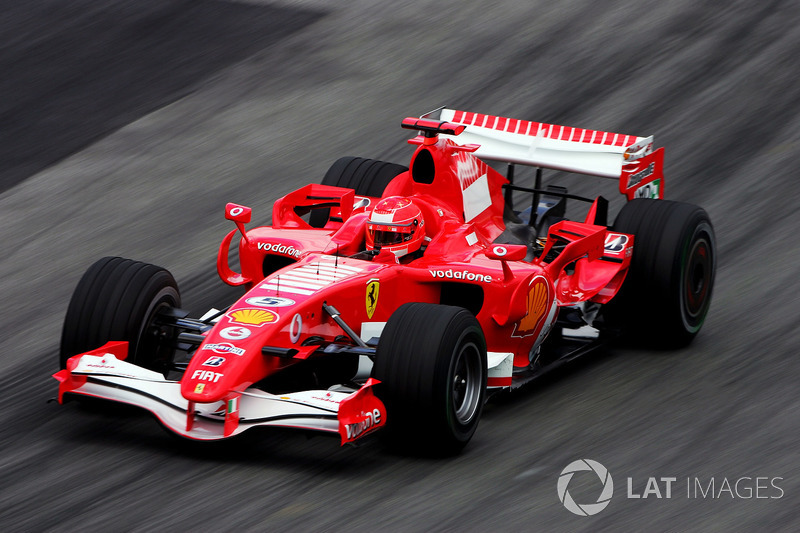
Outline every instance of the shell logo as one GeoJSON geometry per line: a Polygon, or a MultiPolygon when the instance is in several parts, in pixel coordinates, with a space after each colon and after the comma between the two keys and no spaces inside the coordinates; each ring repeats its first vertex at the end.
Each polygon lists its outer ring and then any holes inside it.
{"type": "Polygon", "coordinates": [[[258,309],[247,308],[243,309],[238,309],[229,313],[228,315],[230,322],[243,325],[259,327],[265,324],[274,322],[279,319],[279,315],[275,312],[263,309],[258,309]]]}
{"type": "Polygon", "coordinates": [[[531,283],[528,295],[528,314],[520,320],[517,331],[525,336],[534,333],[546,313],[548,306],[548,287],[544,278],[538,275],[531,283]]]}

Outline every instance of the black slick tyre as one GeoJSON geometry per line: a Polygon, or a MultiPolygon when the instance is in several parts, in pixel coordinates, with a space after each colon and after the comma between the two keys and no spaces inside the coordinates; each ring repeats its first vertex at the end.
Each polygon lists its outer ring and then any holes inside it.
{"type": "Polygon", "coordinates": [[[179,307],[181,302],[177,285],[172,275],[161,267],[118,257],[106,257],[93,264],[81,278],[74,292],[65,317],[60,349],[60,367],[65,368],[67,359],[74,355],[97,348],[109,341],[127,341],[129,345],[127,361],[154,370],[163,372],[174,356],[174,328],[159,323],[156,316],[170,309],[179,307]]]}
{"type": "MultiPolygon", "coordinates": [[[[331,166],[320,184],[353,189],[358,196],[381,197],[388,183],[401,173],[408,171],[408,167],[397,164],[357,157],[347,156],[339,159],[331,166]]],[[[329,220],[330,212],[328,208],[312,210],[308,223],[313,227],[323,228],[329,220]]]]}
{"type": "Polygon", "coordinates": [[[634,248],[630,268],[619,294],[606,307],[605,315],[608,321],[624,329],[627,337],[645,346],[657,348],[675,348],[688,345],[701,329],[710,305],[716,271],[716,242],[712,224],[705,210],[693,204],[666,200],[634,199],[624,206],[614,223],[613,230],[634,235],[634,248]]]}
{"type": "Polygon", "coordinates": [[[449,455],[459,452],[471,439],[477,427],[485,400],[487,376],[486,342],[478,321],[468,310],[459,307],[422,303],[410,303],[402,306],[391,316],[381,336],[372,375],[381,382],[377,391],[387,410],[387,426],[384,433],[392,446],[400,449],[435,455],[449,455]]]}

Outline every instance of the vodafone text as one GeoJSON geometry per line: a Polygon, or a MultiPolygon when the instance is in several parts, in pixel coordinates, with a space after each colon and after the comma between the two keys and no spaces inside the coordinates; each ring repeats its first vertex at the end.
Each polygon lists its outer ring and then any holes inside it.
{"type": "Polygon", "coordinates": [[[284,245],[277,243],[258,243],[257,246],[259,250],[271,251],[277,253],[285,255],[292,257],[299,258],[301,254],[300,250],[295,249],[292,245],[284,245]]]}
{"type": "Polygon", "coordinates": [[[457,270],[450,269],[446,270],[429,270],[430,274],[435,278],[458,279],[462,279],[470,281],[477,281],[485,283],[491,283],[492,279],[490,275],[478,274],[464,270],[459,271],[457,270]]]}
{"type": "Polygon", "coordinates": [[[361,415],[366,418],[358,422],[345,425],[346,429],[347,439],[354,439],[366,431],[371,429],[375,426],[379,425],[381,421],[381,413],[379,409],[376,408],[361,415]]]}

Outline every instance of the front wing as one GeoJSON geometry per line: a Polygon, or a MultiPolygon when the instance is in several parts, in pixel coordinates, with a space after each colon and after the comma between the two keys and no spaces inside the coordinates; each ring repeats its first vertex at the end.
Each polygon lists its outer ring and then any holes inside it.
{"type": "Polygon", "coordinates": [[[59,382],[59,402],[63,403],[65,393],[94,397],[133,405],[150,411],[168,429],[184,437],[203,441],[224,439],[256,426],[270,426],[294,428],[340,434],[342,444],[357,440],[384,425],[386,421],[386,410],[382,403],[373,393],[372,387],[380,382],[370,378],[362,388],[352,393],[324,390],[311,390],[275,395],[253,388],[234,392],[224,401],[207,404],[197,404],[186,400],[180,393],[180,381],[166,380],[161,374],[124,361],[117,357],[127,351],[126,343],[109,343],[102,348],[74,356],[68,361],[67,368],[53,375],[59,382]]]}

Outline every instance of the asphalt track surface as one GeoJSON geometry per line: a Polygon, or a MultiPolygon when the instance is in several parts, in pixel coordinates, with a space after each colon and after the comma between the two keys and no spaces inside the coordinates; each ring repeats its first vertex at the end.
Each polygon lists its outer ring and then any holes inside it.
{"type": "MultiPolygon", "coordinates": [[[[0,528],[4,531],[471,531],[800,530],[800,437],[798,270],[800,224],[797,162],[800,157],[800,6],[797,2],[513,1],[139,1],[62,1],[4,2],[0,19],[0,243],[0,325],[0,528]],[[222,217],[227,200],[252,205],[256,222],[265,223],[275,198],[308,181],[318,181],[335,158],[350,154],[406,163],[411,153],[399,120],[445,104],[482,112],[655,137],[666,149],[667,197],[697,203],[709,211],[718,235],[719,265],[712,307],[704,330],[689,348],[669,353],[617,347],[499,402],[490,403],[474,439],[462,455],[445,461],[391,455],[376,441],[341,449],[333,438],[311,438],[288,431],[265,431],[219,445],[196,446],[168,436],[151,417],[130,409],[94,410],[52,403],[60,326],[72,291],[84,269],[102,255],[120,255],[166,266],[177,276],[187,306],[198,311],[236,296],[215,278],[216,245],[230,226],[222,217]],[[559,502],[555,484],[563,467],[581,457],[605,464],[616,483],[608,508],[591,518],[572,515],[559,502]],[[627,498],[628,491],[642,496],[649,477],[676,477],[670,498],[627,498]],[[714,496],[687,493],[686,481],[715,482],[714,496]],[[743,478],[734,497],[719,488],[743,478]]],[[[611,182],[572,178],[569,192],[615,196],[611,182]]],[[[575,499],[588,504],[599,492],[599,482],[583,475],[569,487],[575,499]]]]}

